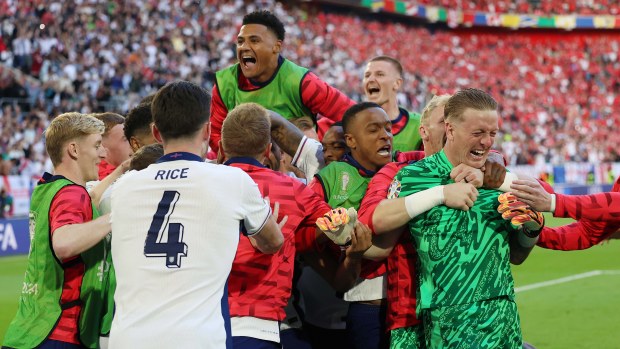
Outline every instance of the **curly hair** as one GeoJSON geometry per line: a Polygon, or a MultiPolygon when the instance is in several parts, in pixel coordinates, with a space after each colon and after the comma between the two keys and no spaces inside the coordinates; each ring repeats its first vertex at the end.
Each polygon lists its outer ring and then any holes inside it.
{"type": "Polygon", "coordinates": [[[264,25],[274,33],[279,40],[283,41],[285,37],[285,29],[283,24],[275,15],[270,12],[266,10],[258,10],[245,15],[243,19],[242,25],[253,24],[257,24],[264,25]]]}

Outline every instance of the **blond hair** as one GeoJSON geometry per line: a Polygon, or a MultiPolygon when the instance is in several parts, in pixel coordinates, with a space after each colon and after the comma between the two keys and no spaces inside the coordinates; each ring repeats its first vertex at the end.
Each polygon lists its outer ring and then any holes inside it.
{"type": "Polygon", "coordinates": [[[271,124],[267,109],[255,103],[245,103],[239,105],[229,112],[223,123],[221,132],[223,149],[227,157],[244,156],[255,156],[265,151],[271,140],[271,124]]]}
{"type": "Polygon", "coordinates": [[[466,88],[455,93],[448,101],[445,106],[444,115],[446,122],[453,122],[462,120],[465,110],[469,108],[480,111],[485,111],[490,110],[495,112],[498,108],[498,104],[491,95],[481,90],[473,88],[466,88]]]}
{"type": "Polygon", "coordinates": [[[438,107],[445,106],[449,99],[450,99],[451,95],[447,94],[442,95],[436,95],[432,97],[432,98],[425,107],[422,112],[420,120],[420,124],[428,124],[431,113],[438,107]]]}
{"type": "Polygon", "coordinates": [[[62,162],[63,148],[66,143],[93,134],[103,134],[105,130],[104,123],[91,115],[87,115],[75,112],[68,112],[60,115],[53,119],[45,132],[46,145],[46,149],[54,166],[56,166],[62,162]]]}

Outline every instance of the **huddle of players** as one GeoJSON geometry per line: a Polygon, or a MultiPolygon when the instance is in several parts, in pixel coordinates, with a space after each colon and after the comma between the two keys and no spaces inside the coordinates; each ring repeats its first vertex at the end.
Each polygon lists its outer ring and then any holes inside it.
{"type": "MultiPolygon", "coordinates": [[[[541,216],[513,197],[485,187],[508,190],[510,182],[502,165],[487,159],[498,124],[497,103],[486,93],[472,89],[433,99],[425,109],[419,130],[426,152],[400,152],[399,159],[418,161],[394,163],[394,133],[406,135],[414,118],[395,104],[402,69],[394,59],[383,57],[370,62],[363,82],[369,101],[355,105],[311,74],[278,55],[284,33],[271,28],[275,17],[260,11],[246,16],[238,40],[239,64],[219,75],[210,109],[211,95],[187,82],[172,83],[161,89],[150,103],[138,106],[127,118],[126,132],[139,110],[152,112],[153,130],[127,134],[132,146],[161,141],[164,149],[151,145],[137,152],[132,162],[149,157],[159,162],[143,171],[129,173],[114,185],[110,199],[114,220],[107,214],[96,220],[98,213],[79,187],[97,178],[95,169],[102,158],[101,143],[102,123],[75,112],[57,117],[47,132],[47,148],[55,166],[55,176],[46,176],[33,194],[32,248],[18,314],[6,334],[6,347],[31,347],[58,344],[98,346],[97,335],[111,330],[110,347],[233,347],[245,348],[310,347],[302,331],[284,325],[292,289],[296,256],[306,265],[301,278],[316,273],[325,281],[319,300],[311,304],[319,289],[317,278],[305,290],[307,320],[322,311],[333,314],[328,324],[304,323],[314,347],[380,348],[389,346],[399,348],[478,346],[520,348],[521,337],[508,261],[522,263],[542,230],[541,241],[557,232],[542,227],[541,216]],[[281,119],[258,105],[273,106],[273,94],[262,89],[289,84],[296,87],[280,97],[280,113],[289,119],[307,112],[338,118],[337,111],[343,109],[342,134],[349,151],[322,169],[307,187],[297,180],[265,168],[273,137],[310,174],[322,165],[304,167],[316,157],[316,144],[299,134],[281,138],[291,127],[276,128],[281,119]],[[208,139],[226,167],[201,163],[208,139]],[[352,226],[356,217],[330,207],[358,208],[360,224],[352,226]],[[116,273],[101,262],[109,258],[110,244],[116,273]],[[271,39],[272,51],[264,52],[255,46],[271,39]],[[217,104],[226,106],[223,120],[217,121],[217,104]],[[104,295],[117,284],[113,303],[104,295]],[[352,243],[341,252],[326,236],[338,244],[352,243]],[[215,232],[236,230],[236,234],[214,236],[215,232]],[[336,297],[336,291],[344,292],[348,304],[336,297]],[[234,222],[243,222],[241,238],[234,222]],[[205,232],[202,238],[191,237],[194,231],[205,232]],[[346,332],[343,336],[342,316],[346,316],[346,332]],[[43,312],[46,316],[34,322],[33,317],[43,312]],[[111,227],[113,240],[104,239],[111,227]],[[411,233],[401,234],[408,223],[411,233]],[[73,282],[73,292],[64,286],[73,282]],[[501,199],[503,214],[497,211],[501,199]]],[[[575,216],[578,198],[544,195],[536,182],[514,181],[513,187],[531,206],[575,216]]],[[[609,209],[598,212],[607,215],[599,239],[618,229],[609,209]]],[[[333,157],[328,133],[324,137],[326,160],[333,157]]],[[[595,224],[585,220],[574,224],[595,224]]]]}

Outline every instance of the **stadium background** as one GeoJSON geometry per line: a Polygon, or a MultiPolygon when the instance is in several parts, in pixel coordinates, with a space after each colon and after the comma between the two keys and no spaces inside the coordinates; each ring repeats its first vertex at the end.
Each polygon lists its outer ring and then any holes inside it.
{"type": "MultiPolygon", "coordinates": [[[[361,79],[366,60],[383,53],[400,59],[406,71],[401,105],[419,111],[434,93],[449,93],[466,86],[483,88],[497,98],[501,106],[502,128],[495,147],[506,155],[512,171],[545,178],[560,192],[585,193],[608,190],[613,178],[620,176],[620,61],[620,6],[617,1],[567,0],[468,1],[454,0],[387,1],[365,0],[297,1],[49,1],[0,1],[0,186],[10,193],[14,201],[7,214],[16,218],[0,221],[0,256],[28,253],[27,220],[28,200],[34,181],[50,164],[44,151],[42,134],[51,117],[70,110],[86,112],[107,110],[124,113],[142,97],[176,78],[190,80],[210,89],[216,71],[235,62],[234,43],[243,14],[262,7],[272,9],[287,25],[283,56],[310,69],[357,101],[362,99],[361,79]]],[[[620,243],[613,241],[582,252],[556,252],[537,249],[524,265],[514,268],[525,339],[540,348],[620,348],[620,336],[612,326],[620,320],[620,243]]],[[[0,257],[0,341],[14,312],[25,267],[25,256],[0,257]]]]}

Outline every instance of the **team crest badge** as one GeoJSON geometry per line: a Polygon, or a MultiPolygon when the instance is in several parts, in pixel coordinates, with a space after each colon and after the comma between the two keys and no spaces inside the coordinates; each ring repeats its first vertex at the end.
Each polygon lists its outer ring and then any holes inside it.
{"type": "Polygon", "coordinates": [[[347,191],[347,189],[350,179],[349,173],[345,172],[341,172],[340,176],[341,178],[341,191],[342,193],[346,193],[347,191]]]}
{"type": "Polygon", "coordinates": [[[399,195],[401,190],[401,184],[399,180],[394,179],[391,183],[388,190],[388,194],[387,198],[390,199],[398,198],[399,195]]]}

